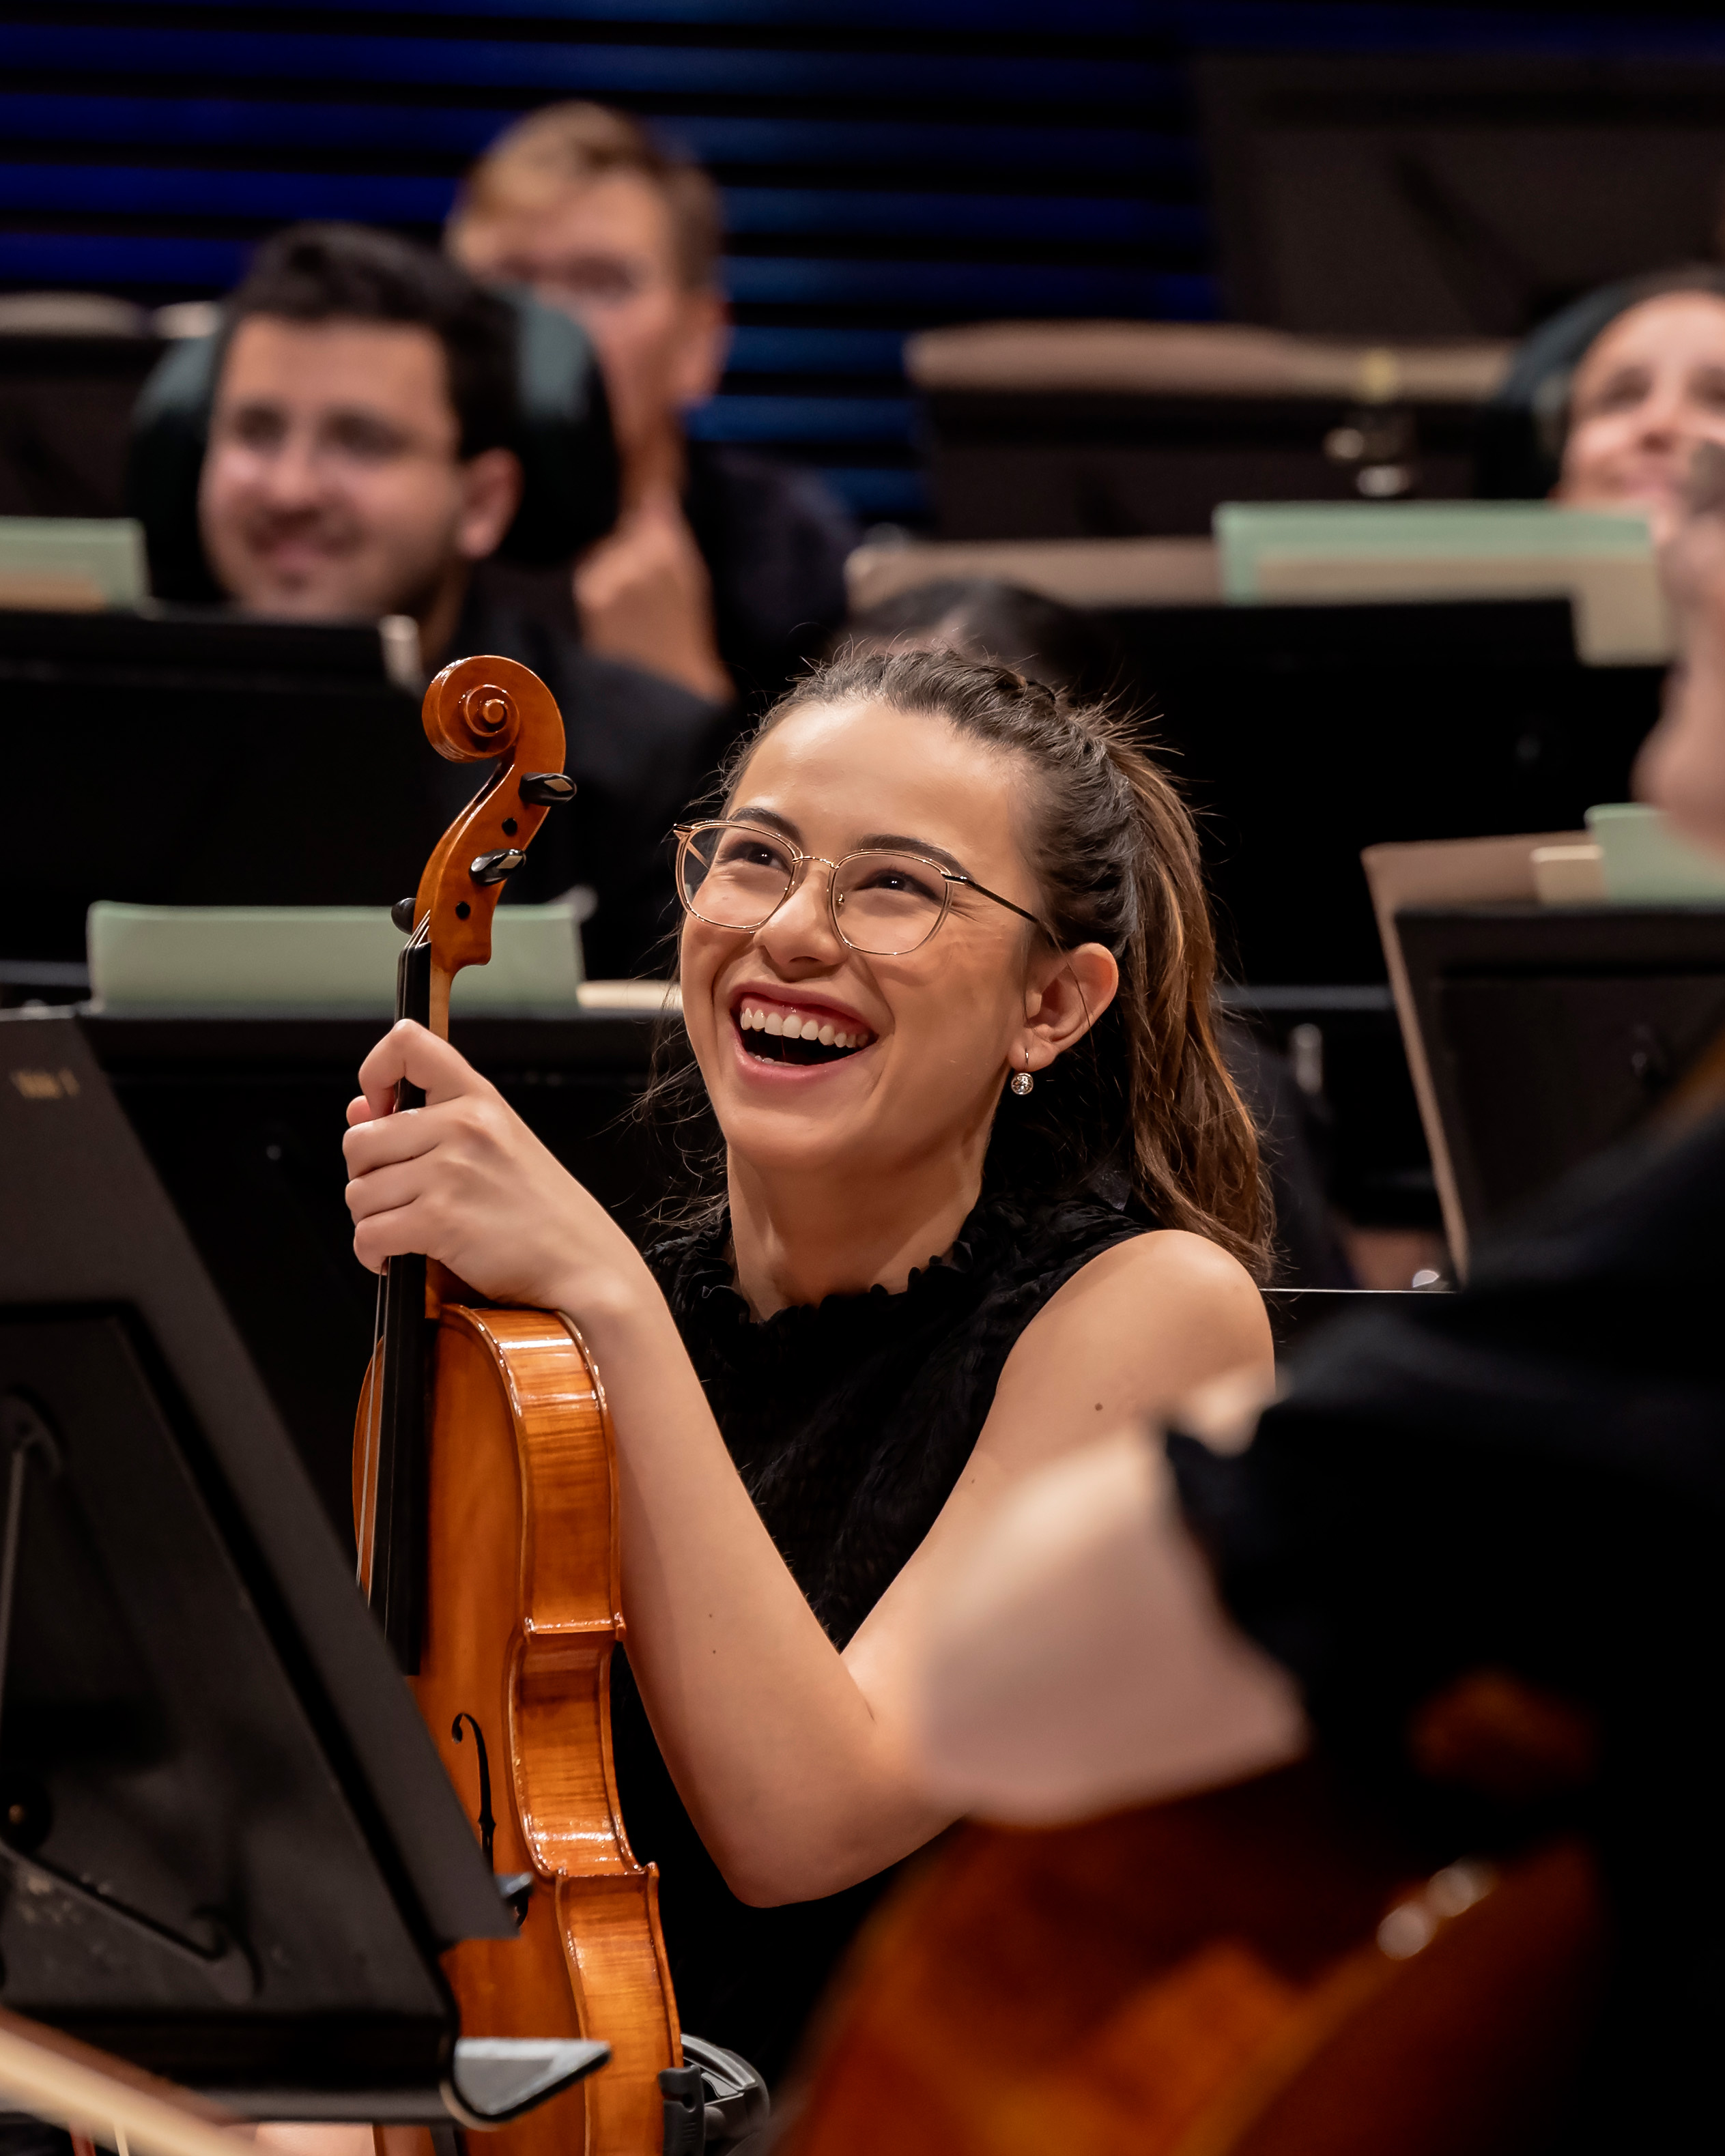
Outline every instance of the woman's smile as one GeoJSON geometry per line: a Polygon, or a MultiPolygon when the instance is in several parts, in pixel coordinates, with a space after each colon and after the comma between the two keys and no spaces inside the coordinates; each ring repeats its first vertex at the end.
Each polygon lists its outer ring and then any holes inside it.
{"type": "Polygon", "coordinates": [[[749,1077],[773,1083],[809,1079],[841,1063],[851,1062],[875,1044],[879,1035],[855,1011],[816,992],[803,992],[793,988],[752,986],[733,990],[728,998],[732,1035],[737,1062],[749,1077]]]}
{"type": "Polygon", "coordinates": [[[731,1014],[746,1053],[757,1061],[815,1068],[852,1057],[874,1043],[876,1032],[855,1012],[819,993],[777,988],[747,987],[732,992],[731,1014]]]}

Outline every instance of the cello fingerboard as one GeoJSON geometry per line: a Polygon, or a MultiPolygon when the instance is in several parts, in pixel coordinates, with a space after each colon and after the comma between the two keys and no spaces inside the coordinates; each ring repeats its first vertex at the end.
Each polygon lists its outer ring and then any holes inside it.
{"type": "MultiPolygon", "coordinates": [[[[400,1667],[408,1676],[418,1673],[423,1645],[427,1581],[426,1391],[429,1330],[425,1314],[428,1263],[423,1255],[406,1255],[388,1260],[382,1303],[377,1490],[369,1597],[400,1667]]],[[[429,1016],[431,956],[429,941],[418,935],[403,947],[398,960],[397,1015],[427,1023],[429,1016]]],[[[403,1081],[397,1086],[397,1111],[424,1106],[424,1091],[403,1081]]]]}

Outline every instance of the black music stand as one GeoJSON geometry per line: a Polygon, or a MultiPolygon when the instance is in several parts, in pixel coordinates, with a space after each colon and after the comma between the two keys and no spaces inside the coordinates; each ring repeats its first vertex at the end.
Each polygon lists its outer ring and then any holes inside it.
{"type": "Polygon", "coordinates": [[[388,905],[416,886],[425,859],[449,818],[473,791],[474,774],[443,762],[427,743],[420,724],[417,649],[405,649],[404,624],[280,622],[216,608],[158,608],[136,613],[0,614],[0,960],[74,964],[85,959],[86,910],[98,898],[164,905],[388,905]]]}
{"type": "Polygon", "coordinates": [[[510,1937],[513,1922],[256,1370],[77,1024],[58,1014],[0,1028],[0,1993],[8,2006],[255,2117],[496,2124],[603,2062],[603,2044],[464,2041],[435,1956],[457,1939],[510,1937]]]}
{"type": "Polygon", "coordinates": [[[1501,1225],[1589,1158],[1631,1136],[1725,1026],[1725,907],[1717,905],[1547,906],[1505,903],[1399,907],[1394,919],[1434,1094],[1433,1147],[1445,1153],[1465,1234],[1470,1240],[1501,1225]]]}

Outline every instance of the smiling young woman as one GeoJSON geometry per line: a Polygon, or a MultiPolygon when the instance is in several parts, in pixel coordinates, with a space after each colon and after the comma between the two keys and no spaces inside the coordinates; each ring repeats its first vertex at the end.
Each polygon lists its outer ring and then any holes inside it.
{"type": "Polygon", "coordinates": [[[950,1823],[905,1767],[908,1689],[929,1582],[1014,1478],[1230,1368],[1271,1363],[1269,1329],[1253,1278],[1265,1254],[1255,1137],[1213,1038],[1214,946],[1190,823],[1171,786],[1113,721],[1004,670],[904,653],[841,661],[811,676],[771,711],[735,761],[719,817],[679,833],[684,1023],[721,1148],[683,1228],[644,1259],[454,1050],[412,1025],[398,1026],[366,1061],[346,1143],[357,1253],[367,1264],[423,1250],[490,1298],[571,1312],[604,1373],[619,1445],[629,1664],[615,1684],[619,1784],[638,1855],[660,1863],[666,1934],[685,2025],[776,2072],[885,1871],[950,1823]],[[424,1109],[388,1112],[401,1076],[425,1089],[424,1109]]]}

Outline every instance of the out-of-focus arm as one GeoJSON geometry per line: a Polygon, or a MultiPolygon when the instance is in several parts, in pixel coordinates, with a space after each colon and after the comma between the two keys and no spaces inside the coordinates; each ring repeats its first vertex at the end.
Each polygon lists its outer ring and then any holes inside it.
{"type": "Polygon", "coordinates": [[[949,1574],[929,1623],[914,1742],[920,1769],[942,1804],[999,1820],[1048,1825],[1225,1784],[1291,1762],[1307,1749],[1308,1735],[1296,1689],[1289,1675],[1228,1622],[1200,1553],[1185,1529],[1163,1447],[1142,1430],[1132,1428],[1019,1484],[949,1574]]]}

